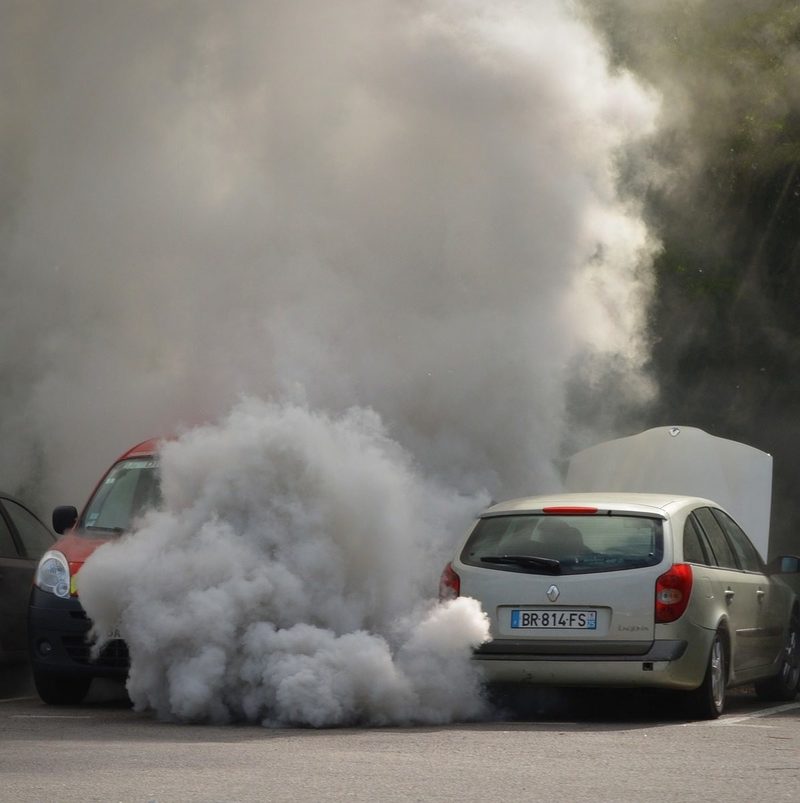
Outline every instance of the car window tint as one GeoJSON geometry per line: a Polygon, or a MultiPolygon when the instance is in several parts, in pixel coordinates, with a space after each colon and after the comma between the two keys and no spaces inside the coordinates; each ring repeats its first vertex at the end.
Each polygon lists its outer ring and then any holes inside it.
{"type": "Polygon", "coordinates": [[[724,568],[739,569],[737,561],[722,529],[709,508],[701,508],[693,511],[707,538],[715,557],[717,565],[724,568]]]}
{"type": "Polygon", "coordinates": [[[24,547],[26,557],[38,560],[52,545],[55,540],[47,529],[32,513],[22,506],[10,500],[4,500],[5,507],[16,529],[24,547]]]}
{"type": "Polygon", "coordinates": [[[697,564],[708,565],[709,561],[706,551],[701,541],[697,526],[694,521],[692,516],[688,516],[684,527],[683,546],[683,555],[684,561],[697,564]]]}
{"type": "Polygon", "coordinates": [[[503,571],[530,571],[536,560],[550,561],[558,566],[560,574],[580,574],[618,571],[657,565],[663,556],[663,527],[662,520],[635,514],[596,515],[562,515],[521,514],[484,517],[480,519],[462,551],[461,560],[468,564],[503,571]]]}
{"type": "Polygon", "coordinates": [[[706,558],[706,565],[713,566],[717,566],[717,560],[715,556],[710,543],[706,535],[696,517],[694,512],[688,516],[696,533],[706,558]]]}
{"type": "Polygon", "coordinates": [[[20,557],[11,532],[4,518],[0,514],[0,558],[16,558],[20,557]]]}
{"type": "Polygon", "coordinates": [[[748,571],[763,572],[764,568],[759,555],[747,536],[735,521],[723,511],[712,508],[712,513],[727,535],[742,568],[748,571]]]}

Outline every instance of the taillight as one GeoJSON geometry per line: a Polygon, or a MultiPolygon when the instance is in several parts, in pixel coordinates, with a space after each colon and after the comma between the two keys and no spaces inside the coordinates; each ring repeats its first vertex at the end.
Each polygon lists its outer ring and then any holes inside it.
{"type": "Polygon", "coordinates": [[[543,508],[543,513],[547,515],[594,515],[598,513],[598,508],[586,506],[549,506],[543,508]]]}
{"type": "Polygon", "coordinates": [[[439,583],[439,601],[445,601],[457,598],[460,593],[460,577],[454,570],[451,563],[448,563],[442,572],[439,583]]]}
{"type": "Polygon", "coordinates": [[[689,564],[675,564],[657,579],[655,590],[655,623],[667,623],[677,620],[685,611],[689,601],[693,580],[692,569],[689,564]]]}

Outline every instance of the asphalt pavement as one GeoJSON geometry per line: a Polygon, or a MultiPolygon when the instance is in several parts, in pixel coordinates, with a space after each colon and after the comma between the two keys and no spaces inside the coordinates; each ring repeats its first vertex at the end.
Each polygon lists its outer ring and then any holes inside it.
{"type": "Polygon", "coordinates": [[[798,801],[800,791],[800,703],[765,705],[746,691],[732,693],[725,716],[714,722],[685,721],[670,699],[627,693],[555,692],[505,700],[510,707],[493,721],[410,728],[270,729],[254,725],[209,726],[158,722],[151,713],[133,711],[120,684],[96,683],[85,705],[70,707],[47,707],[34,696],[25,672],[13,679],[4,667],[0,704],[0,801],[158,801],[406,801],[522,800],[543,801],[798,801]]]}

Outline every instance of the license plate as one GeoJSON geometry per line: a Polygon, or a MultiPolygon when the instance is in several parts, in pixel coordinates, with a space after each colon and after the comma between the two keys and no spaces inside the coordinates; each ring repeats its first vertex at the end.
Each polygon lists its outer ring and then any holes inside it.
{"type": "Polygon", "coordinates": [[[511,609],[511,629],[580,630],[595,630],[597,626],[597,610],[573,610],[531,609],[511,609]]]}

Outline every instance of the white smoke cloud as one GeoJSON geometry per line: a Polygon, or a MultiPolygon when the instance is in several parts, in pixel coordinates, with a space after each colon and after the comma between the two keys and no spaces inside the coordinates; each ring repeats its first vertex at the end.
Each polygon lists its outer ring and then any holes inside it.
{"type": "Polygon", "coordinates": [[[282,724],[325,726],[359,723],[437,722],[476,717],[484,711],[477,672],[470,664],[470,650],[488,638],[488,621],[475,600],[461,599],[436,607],[430,600],[453,537],[487,501],[485,496],[465,498],[423,477],[398,445],[386,436],[375,413],[356,409],[335,420],[304,408],[245,401],[219,425],[196,429],[162,448],[163,510],[150,514],[137,533],[99,548],[78,575],[80,597],[101,638],[118,626],[129,646],[132,662],[128,689],[138,708],[154,708],[163,717],[221,722],[243,718],[282,724]]]}
{"type": "Polygon", "coordinates": [[[554,487],[564,432],[565,387],[575,361],[611,357],[621,376],[615,394],[647,394],[642,333],[651,291],[649,260],[655,246],[632,202],[618,196],[617,155],[653,130],[657,101],[622,71],[610,69],[602,46],[563,2],[390,2],[217,2],[53,3],[8,3],[0,9],[0,114],[3,151],[14,156],[0,191],[5,223],[0,226],[0,439],[0,486],[28,490],[49,503],[80,500],[112,458],[136,440],[223,418],[242,395],[275,400],[274,405],[244,404],[220,424],[189,433],[164,449],[166,509],[148,519],[135,536],[97,552],[82,572],[81,593],[100,633],[120,621],[134,653],[130,690],[138,705],[184,719],[258,718],[307,723],[431,721],[476,715],[480,709],[466,655],[483,634],[480,614],[468,600],[439,609],[426,606],[449,543],[484,493],[503,498],[554,487]]]}
{"type": "Polygon", "coordinates": [[[0,393],[0,487],[33,489],[47,503],[82,500],[104,466],[134,441],[219,417],[244,393],[267,398],[302,398],[314,407],[340,412],[355,404],[372,407],[421,463],[466,492],[485,485],[498,497],[525,493],[557,483],[552,463],[562,442],[565,379],[574,358],[585,352],[620,355],[629,369],[619,394],[641,386],[642,331],[651,286],[647,263],[652,244],[636,210],[617,196],[616,154],[651,131],[657,104],[627,73],[610,70],[602,47],[562,2],[355,2],[344,7],[320,1],[280,2],[91,3],[7,3],[0,12],[0,93],[3,151],[12,157],[1,192],[5,223],[0,229],[0,370],[7,379],[0,393]]]}

